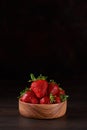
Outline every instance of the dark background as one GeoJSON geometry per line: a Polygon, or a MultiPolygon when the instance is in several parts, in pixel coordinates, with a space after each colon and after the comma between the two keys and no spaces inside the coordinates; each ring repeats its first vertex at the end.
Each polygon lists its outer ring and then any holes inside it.
{"type": "MultiPolygon", "coordinates": [[[[2,0],[0,6],[0,13],[1,11],[0,18],[0,73],[0,80],[4,82],[3,80],[9,81],[9,82],[14,80],[18,82],[24,82],[24,84],[30,78],[29,76],[31,72],[37,75],[41,73],[45,75],[47,75],[51,78],[53,78],[59,82],[63,82],[74,79],[79,82],[79,81],[84,80],[86,83],[87,69],[87,61],[86,63],[87,58],[86,54],[87,42],[87,16],[86,18],[87,12],[87,2],[76,0],[53,0],[36,0],[31,0],[27,2],[25,1],[12,1],[2,0]]],[[[9,87],[12,87],[10,84],[9,87]]],[[[16,85],[13,86],[15,88],[16,85]]]]}

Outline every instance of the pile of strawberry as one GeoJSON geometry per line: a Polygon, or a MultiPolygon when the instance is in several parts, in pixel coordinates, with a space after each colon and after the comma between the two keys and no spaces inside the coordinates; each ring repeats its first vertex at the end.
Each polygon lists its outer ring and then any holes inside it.
{"type": "Polygon", "coordinates": [[[35,77],[33,74],[30,74],[31,78],[32,79],[27,82],[31,82],[30,86],[21,92],[20,93],[20,97],[19,97],[21,101],[34,104],[52,104],[64,102],[66,99],[67,101],[68,95],[66,95],[64,90],[60,87],[59,88],[59,84],[58,84],[52,80],[51,79],[48,83],[47,78],[47,77],[41,75],[36,78],[35,77]]]}

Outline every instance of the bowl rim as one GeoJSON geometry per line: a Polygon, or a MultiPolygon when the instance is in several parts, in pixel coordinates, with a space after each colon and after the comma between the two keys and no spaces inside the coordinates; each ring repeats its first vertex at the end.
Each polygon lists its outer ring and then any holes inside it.
{"type": "Polygon", "coordinates": [[[66,100],[64,101],[59,103],[49,104],[36,104],[25,102],[24,102],[19,99],[19,103],[25,104],[28,105],[41,106],[46,106],[44,105],[49,106],[50,105],[51,106],[56,105],[54,106],[62,104],[68,101],[66,100]]]}

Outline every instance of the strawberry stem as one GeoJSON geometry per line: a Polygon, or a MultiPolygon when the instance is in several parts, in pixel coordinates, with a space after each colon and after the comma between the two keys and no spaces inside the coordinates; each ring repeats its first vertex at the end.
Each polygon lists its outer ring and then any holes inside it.
{"type": "Polygon", "coordinates": [[[33,73],[30,74],[31,80],[27,81],[30,82],[37,80],[36,79],[33,73]]]}
{"type": "Polygon", "coordinates": [[[42,79],[42,80],[46,80],[47,78],[47,76],[43,76],[41,73],[37,78],[37,80],[42,79]]]}
{"type": "Polygon", "coordinates": [[[41,74],[36,78],[33,73],[30,74],[31,80],[27,81],[30,82],[32,82],[38,80],[46,80],[48,78],[46,76],[42,76],[42,74],[41,74]]]}

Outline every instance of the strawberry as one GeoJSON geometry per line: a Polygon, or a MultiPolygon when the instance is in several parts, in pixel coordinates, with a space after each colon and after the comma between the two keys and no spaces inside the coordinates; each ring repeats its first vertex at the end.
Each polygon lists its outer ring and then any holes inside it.
{"type": "Polygon", "coordinates": [[[50,100],[48,96],[46,96],[40,99],[40,104],[50,104],[50,100]]]}
{"type": "Polygon", "coordinates": [[[31,78],[32,79],[27,82],[31,82],[31,86],[30,84],[29,88],[27,88],[21,92],[20,93],[20,97],[19,97],[21,101],[29,103],[38,104],[53,104],[63,102],[70,96],[66,95],[65,90],[64,90],[60,87],[58,86],[60,85],[55,82],[53,81],[55,80],[50,80],[50,82],[47,82],[47,77],[41,75],[36,78],[33,74],[30,74],[31,78]]]}
{"type": "Polygon", "coordinates": [[[55,95],[59,93],[59,88],[58,84],[53,81],[51,81],[48,85],[48,92],[49,96],[51,92],[52,95],[55,95]]]}
{"type": "Polygon", "coordinates": [[[37,98],[41,98],[44,97],[47,91],[48,86],[48,82],[46,81],[45,77],[41,75],[36,79],[33,74],[32,76],[31,74],[31,78],[33,82],[32,82],[30,87],[33,92],[34,92],[37,97],[37,98]],[[33,77],[33,78],[32,79],[32,77],[33,77]]]}
{"type": "Polygon", "coordinates": [[[50,103],[54,104],[55,103],[60,103],[61,101],[60,97],[56,95],[55,96],[51,94],[50,95],[50,103]]]}
{"type": "Polygon", "coordinates": [[[66,100],[68,100],[66,99],[70,96],[66,95],[65,90],[64,90],[61,88],[59,88],[59,95],[58,95],[60,98],[62,103],[63,102],[66,100]]]}
{"type": "Polygon", "coordinates": [[[37,80],[33,82],[32,82],[31,86],[31,90],[34,91],[35,95],[39,98],[41,98],[45,96],[47,89],[48,85],[47,81],[43,80],[37,80]]]}
{"type": "Polygon", "coordinates": [[[60,97],[56,96],[55,99],[55,103],[60,103],[61,101],[60,97]]]}
{"type": "Polygon", "coordinates": [[[62,95],[60,94],[65,95],[65,91],[61,88],[59,86],[59,94],[62,95]]]}
{"type": "Polygon", "coordinates": [[[27,90],[20,98],[21,101],[29,103],[37,104],[38,102],[38,100],[35,96],[34,92],[30,90],[27,90]]]}
{"type": "Polygon", "coordinates": [[[39,102],[39,101],[36,97],[32,97],[31,99],[31,103],[34,104],[38,104],[39,102]]]}
{"type": "Polygon", "coordinates": [[[60,97],[56,95],[55,96],[51,94],[50,95],[50,103],[54,104],[55,103],[60,103],[61,101],[60,97]]]}

